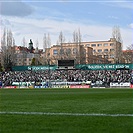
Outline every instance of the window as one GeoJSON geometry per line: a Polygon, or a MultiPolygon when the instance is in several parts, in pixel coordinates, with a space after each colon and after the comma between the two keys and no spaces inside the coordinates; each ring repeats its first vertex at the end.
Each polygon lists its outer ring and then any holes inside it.
{"type": "Polygon", "coordinates": [[[114,46],[114,43],[110,43],[110,46],[114,46]]]}
{"type": "Polygon", "coordinates": [[[96,51],[97,50],[93,50],[94,54],[96,51]]]}
{"type": "Polygon", "coordinates": [[[64,54],[64,49],[60,49],[60,54],[64,54]]]}
{"type": "Polygon", "coordinates": [[[83,50],[83,53],[86,54],[86,50],[83,50]]]}
{"type": "Polygon", "coordinates": [[[50,55],[50,53],[47,53],[47,57],[51,56],[50,55]]]}
{"type": "Polygon", "coordinates": [[[92,47],[96,47],[96,44],[91,44],[92,47]]]}
{"type": "Polygon", "coordinates": [[[77,52],[77,48],[73,48],[73,54],[76,54],[77,52]]]}
{"type": "Polygon", "coordinates": [[[102,51],[102,49],[98,49],[98,53],[101,53],[102,51]]]}
{"type": "Polygon", "coordinates": [[[108,49],[104,49],[104,52],[108,52],[108,49]]]}
{"type": "Polygon", "coordinates": [[[114,58],[114,55],[110,55],[110,58],[114,58]]]}
{"type": "Polygon", "coordinates": [[[100,59],[101,57],[102,59],[102,55],[98,55],[100,59]]]}
{"type": "Polygon", "coordinates": [[[58,50],[54,49],[53,51],[53,55],[57,55],[58,54],[58,50]]]}
{"type": "Polygon", "coordinates": [[[90,44],[86,44],[86,47],[90,47],[90,44]]]}
{"type": "Polygon", "coordinates": [[[110,49],[110,52],[113,52],[114,50],[115,49],[110,49]]]}
{"type": "Polygon", "coordinates": [[[104,55],[104,59],[105,57],[107,60],[108,56],[109,55],[104,55]]]}
{"type": "Polygon", "coordinates": [[[108,46],[107,42],[106,44],[105,42],[104,46],[108,46]]]}
{"type": "Polygon", "coordinates": [[[71,49],[69,47],[67,50],[66,48],[66,53],[69,54],[71,54],[71,49]]]}
{"type": "Polygon", "coordinates": [[[97,44],[98,47],[102,46],[102,44],[97,44]]]}

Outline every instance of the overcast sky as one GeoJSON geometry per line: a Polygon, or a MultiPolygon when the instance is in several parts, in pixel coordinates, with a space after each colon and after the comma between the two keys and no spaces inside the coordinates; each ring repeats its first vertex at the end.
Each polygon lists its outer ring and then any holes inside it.
{"type": "Polygon", "coordinates": [[[0,38],[2,35],[4,27],[11,29],[13,33],[15,39],[16,45],[22,45],[22,41],[25,36],[28,45],[31,38],[35,46],[37,39],[39,43],[39,48],[43,48],[43,37],[45,33],[50,35],[51,40],[52,44],[56,44],[60,31],[62,31],[64,35],[67,42],[72,41],[72,35],[74,30],[80,29],[82,36],[82,41],[88,41],[88,42],[92,41],[109,40],[112,36],[112,28],[116,25],[120,27],[121,34],[123,42],[123,49],[126,49],[127,46],[133,43],[133,0],[127,0],[100,0],[94,1],[96,0],[80,0],[82,1],[74,0],[44,0],[0,0],[0,16],[1,20],[0,25],[0,38]]]}

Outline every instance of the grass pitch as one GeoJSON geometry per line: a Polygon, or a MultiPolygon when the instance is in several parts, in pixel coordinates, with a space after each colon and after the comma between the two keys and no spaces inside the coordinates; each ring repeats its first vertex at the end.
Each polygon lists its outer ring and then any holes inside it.
{"type": "Polygon", "coordinates": [[[0,132],[3,133],[62,133],[133,133],[133,89],[22,89],[1,89],[0,92],[0,132]]]}

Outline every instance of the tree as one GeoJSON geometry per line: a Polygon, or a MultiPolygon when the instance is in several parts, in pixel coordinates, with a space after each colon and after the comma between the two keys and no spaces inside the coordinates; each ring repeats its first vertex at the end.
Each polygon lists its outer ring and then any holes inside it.
{"type": "Polygon", "coordinates": [[[0,72],[4,71],[3,70],[1,63],[0,64],[0,72]]]}
{"type": "Polygon", "coordinates": [[[51,41],[49,33],[47,35],[45,32],[43,39],[43,50],[45,54],[44,53],[45,57],[44,55],[43,57],[42,61],[43,59],[42,64],[47,64],[49,57],[48,55],[50,55],[50,53],[51,41]]]}
{"type": "Polygon", "coordinates": [[[35,60],[37,59],[33,58],[31,62],[32,67],[33,66],[36,65],[35,60]]]}
{"type": "Polygon", "coordinates": [[[58,40],[60,44],[61,45],[63,45],[61,44],[65,42],[65,38],[62,31],[61,31],[59,35],[59,39],[58,40]]]}
{"type": "Polygon", "coordinates": [[[47,47],[47,37],[45,32],[43,39],[43,48],[44,52],[47,47]]]}
{"type": "Polygon", "coordinates": [[[64,50],[62,45],[65,41],[65,38],[62,31],[61,31],[59,35],[58,42],[60,44],[61,48],[59,53],[61,60],[64,53],[64,50]]]}
{"type": "Polygon", "coordinates": [[[35,45],[36,43],[36,48],[38,48],[39,47],[39,43],[37,38],[35,45]]]}
{"type": "Polygon", "coordinates": [[[73,43],[79,43],[77,44],[81,43],[81,39],[82,37],[81,38],[80,27],[79,29],[74,31],[73,34],[73,43]]]}
{"type": "Polygon", "coordinates": [[[22,42],[22,46],[25,47],[26,47],[26,41],[25,37],[23,37],[22,42]]]}
{"type": "Polygon", "coordinates": [[[36,44],[35,53],[38,54],[39,52],[39,48],[38,50],[39,45],[38,38],[35,43],[36,44]]]}
{"type": "Polygon", "coordinates": [[[128,46],[127,47],[127,48],[123,55],[123,56],[126,61],[126,63],[133,63],[133,44],[132,44],[128,46]]]}
{"type": "Polygon", "coordinates": [[[36,48],[34,53],[35,55],[35,65],[41,65],[42,64],[41,61],[42,63],[40,55],[40,50],[38,49],[39,45],[38,39],[37,38],[35,45],[36,43],[36,48]]]}
{"type": "Polygon", "coordinates": [[[52,47],[51,46],[51,41],[49,32],[47,36],[47,40],[48,48],[52,47]]]}
{"type": "Polygon", "coordinates": [[[26,48],[25,50],[26,45],[26,41],[24,36],[23,38],[22,43],[23,48],[22,46],[22,52],[23,60],[22,58],[23,63],[22,61],[23,65],[24,65],[24,61],[26,57],[26,50],[25,52],[26,48]]]}
{"type": "Polygon", "coordinates": [[[81,36],[80,29],[76,30],[73,32],[73,43],[77,44],[76,45],[75,54],[76,63],[79,64],[80,64],[81,51],[80,53],[81,50],[80,49],[81,42],[82,38],[81,40],[82,37],[81,36]]]}
{"type": "Polygon", "coordinates": [[[120,30],[119,26],[114,26],[112,30],[112,37],[116,39],[116,41],[122,43],[121,33],[120,30]]]}
{"type": "Polygon", "coordinates": [[[114,50],[115,48],[115,58],[119,64],[121,62],[122,52],[122,44],[123,42],[122,41],[121,34],[119,26],[114,26],[112,32],[112,37],[116,40],[116,44],[114,50]]]}
{"type": "Polygon", "coordinates": [[[1,56],[2,61],[2,65],[6,71],[9,70],[11,70],[12,66],[14,66],[16,64],[16,60],[15,47],[15,41],[13,37],[12,31],[7,29],[4,29],[4,31],[1,41],[1,52],[2,58],[1,56]]]}
{"type": "Polygon", "coordinates": [[[51,41],[49,33],[48,32],[48,36],[45,32],[43,39],[43,50],[46,51],[44,50],[51,47],[51,41]]]}

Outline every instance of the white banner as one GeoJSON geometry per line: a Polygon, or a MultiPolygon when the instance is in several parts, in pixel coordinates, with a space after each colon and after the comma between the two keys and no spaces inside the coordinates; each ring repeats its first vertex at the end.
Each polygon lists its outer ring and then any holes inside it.
{"type": "Polygon", "coordinates": [[[110,83],[110,87],[130,87],[130,82],[124,82],[126,83],[120,82],[122,83],[110,83]]]}

